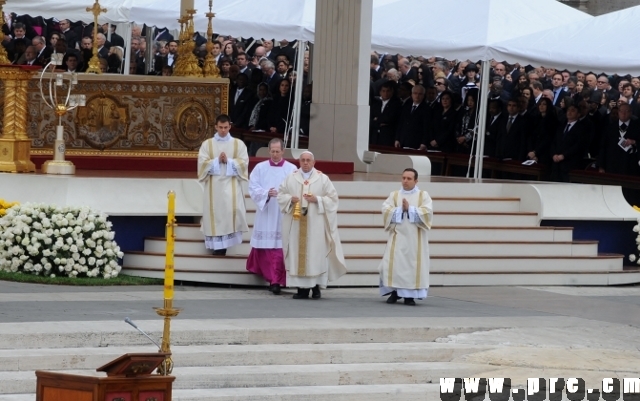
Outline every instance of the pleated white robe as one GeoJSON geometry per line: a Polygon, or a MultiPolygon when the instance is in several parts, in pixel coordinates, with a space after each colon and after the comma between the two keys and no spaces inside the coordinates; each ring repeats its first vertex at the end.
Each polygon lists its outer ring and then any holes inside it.
{"type": "Polygon", "coordinates": [[[204,197],[202,227],[207,247],[211,249],[224,249],[242,242],[242,233],[248,231],[244,194],[241,183],[248,180],[248,169],[249,159],[245,144],[241,141],[228,135],[221,140],[216,133],[215,137],[203,142],[200,149],[198,159],[198,178],[204,188],[204,197]],[[227,157],[228,163],[220,163],[218,157],[223,151],[227,157]]]}
{"type": "Polygon", "coordinates": [[[433,215],[432,200],[426,191],[421,191],[417,186],[411,191],[401,190],[392,192],[384,203],[382,208],[385,230],[390,234],[382,261],[379,267],[380,277],[380,295],[386,295],[395,290],[398,292],[398,297],[419,299],[426,298],[429,285],[429,261],[428,232],[431,228],[433,215]],[[403,213],[402,206],[402,199],[407,199],[410,206],[408,213],[403,213]]]}

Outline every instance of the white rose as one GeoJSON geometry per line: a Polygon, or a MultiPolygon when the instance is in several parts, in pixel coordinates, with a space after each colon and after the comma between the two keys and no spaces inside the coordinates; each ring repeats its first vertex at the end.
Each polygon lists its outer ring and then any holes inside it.
{"type": "Polygon", "coordinates": [[[68,265],[67,264],[64,268],[65,271],[70,272],[72,270],[72,266],[68,265]]]}
{"type": "Polygon", "coordinates": [[[77,253],[78,251],[78,247],[75,245],[71,245],[70,247],[70,251],[74,253],[77,253]]]}
{"type": "Polygon", "coordinates": [[[25,255],[22,255],[18,258],[22,261],[25,261],[29,259],[29,257],[25,255]]]}
{"type": "MultiPolygon", "coordinates": [[[[636,260],[636,255],[634,254],[630,254],[629,257],[629,261],[631,262],[635,262],[636,260]]],[[[637,225],[636,227],[638,227],[637,225]]]]}
{"type": "Polygon", "coordinates": [[[55,274],[51,274],[50,276],[51,278],[55,278],[57,276],[55,274]]]}
{"type": "Polygon", "coordinates": [[[90,257],[88,260],[88,265],[90,266],[94,266],[96,262],[96,259],[94,257],[90,257]]]}
{"type": "Polygon", "coordinates": [[[47,271],[51,270],[52,266],[52,265],[48,263],[44,265],[44,269],[47,271]]]}
{"type": "Polygon", "coordinates": [[[86,257],[87,256],[91,255],[92,252],[91,251],[89,248],[85,248],[87,249],[84,249],[83,253],[86,257]]]}
{"type": "Polygon", "coordinates": [[[121,259],[123,258],[124,254],[123,252],[118,252],[117,255],[118,258],[121,259]]]}
{"type": "Polygon", "coordinates": [[[68,237],[65,242],[69,245],[72,245],[74,241],[73,240],[72,238],[68,237]]]}
{"type": "Polygon", "coordinates": [[[21,245],[26,246],[30,244],[30,242],[28,238],[24,238],[23,240],[22,238],[21,245]]]}
{"type": "Polygon", "coordinates": [[[78,261],[80,258],[80,254],[76,252],[77,253],[73,253],[72,255],[72,259],[76,261],[78,261]]]}
{"type": "Polygon", "coordinates": [[[60,228],[60,235],[66,235],[68,232],[66,228],[62,228],[61,230],[60,228]]]}
{"type": "Polygon", "coordinates": [[[82,256],[79,260],[79,262],[81,265],[85,265],[86,263],[86,259],[83,257],[82,256]]]}
{"type": "Polygon", "coordinates": [[[52,243],[52,239],[50,238],[45,238],[44,241],[45,245],[51,245],[52,243]]]}
{"type": "Polygon", "coordinates": [[[109,257],[113,257],[115,255],[113,251],[111,249],[107,249],[106,251],[106,255],[109,257]]]}

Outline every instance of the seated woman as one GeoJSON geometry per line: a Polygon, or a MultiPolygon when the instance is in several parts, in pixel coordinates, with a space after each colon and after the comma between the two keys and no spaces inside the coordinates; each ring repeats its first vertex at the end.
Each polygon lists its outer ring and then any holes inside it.
{"type": "Polygon", "coordinates": [[[279,89],[279,93],[274,96],[272,110],[270,114],[269,127],[270,132],[274,133],[276,132],[281,133],[285,133],[288,121],[291,116],[292,107],[293,105],[293,99],[291,91],[291,84],[288,79],[284,79],[280,82],[279,89]]]}

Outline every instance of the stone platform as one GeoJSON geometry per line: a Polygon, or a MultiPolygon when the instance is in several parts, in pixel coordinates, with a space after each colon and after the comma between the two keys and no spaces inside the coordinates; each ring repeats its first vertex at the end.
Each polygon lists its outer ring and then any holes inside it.
{"type": "MultiPolygon", "coordinates": [[[[174,401],[233,400],[439,400],[439,377],[510,377],[514,388],[522,388],[527,377],[582,377],[589,387],[599,388],[602,377],[638,377],[640,315],[637,306],[640,301],[640,287],[604,288],[535,287],[431,288],[428,299],[413,307],[386,304],[377,294],[377,289],[328,289],[321,300],[293,301],[290,290],[277,297],[264,290],[180,286],[176,290],[175,306],[185,309],[172,323],[172,347],[175,365],[174,401]]],[[[32,285],[0,282],[0,301],[3,306],[0,328],[0,401],[33,401],[36,369],[90,374],[96,367],[126,352],[153,352],[156,348],[122,320],[128,316],[155,339],[161,335],[162,323],[151,308],[162,304],[162,287],[96,288],[32,285]]]]}

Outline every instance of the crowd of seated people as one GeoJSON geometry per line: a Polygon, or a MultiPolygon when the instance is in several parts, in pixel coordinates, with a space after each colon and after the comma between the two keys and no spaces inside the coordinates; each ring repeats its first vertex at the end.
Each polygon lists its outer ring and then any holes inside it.
{"type": "MultiPolygon", "coordinates": [[[[398,55],[381,55],[372,51],[370,93],[370,144],[465,154],[470,154],[476,139],[479,103],[483,95],[489,98],[484,151],[486,156],[521,161],[531,160],[549,167],[549,180],[568,181],[570,171],[592,165],[602,172],[637,175],[640,171],[636,141],[640,135],[640,78],[509,64],[492,61],[488,88],[481,88],[480,63],[398,55]]],[[[131,53],[129,73],[171,76],[178,58],[178,43],[166,28],[155,29],[150,37],[144,35],[141,26],[134,26],[130,46],[126,46],[114,25],[99,25],[94,39],[93,24],[13,16],[3,27],[5,35],[4,45],[13,64],[46,65],[53,54],[64,54],[63,63],[58,69],[73,72],[85,72],[96,40],[101,70],[106,73],[122,74],[127,51],[131,53]],[[147,41],[153,48],[152,57],[147,61],[147,41]]],[[[295,44],[285,41],[242,39],[215,35],[212,39],[212,55],[223,77],[230,79],[229,113],[236,129],[282,133],[291,125],[294,87],[299,83],[304,86],[300,133],[309,135],[311,87],[308,81],[309,53],[304,51],[304,71],[299,75],[293,68],[296,62],[295,44]]],[[[196,32],[194,53],[202,66],[207,55],[207,38],[196,32]]]]}
{"type": "Polygon", "coordinates": [[[598,74],[492,62],[488,88],[481,90],[480,64],[469,61],[452,62],[440,59],[409,58],[371,53],[371,88],[370,143],[381,146],[469,154],[477,137],[478,112],[481,96],[488,96],[484,155],[502,160],[533,161],[549,167],[547,179],[567,182],[571,171],[591,166],[602,172],[615,174],[638,175],[640,171],[636,142],[640,137],[640,81],[638,77],[598,74]]]}

